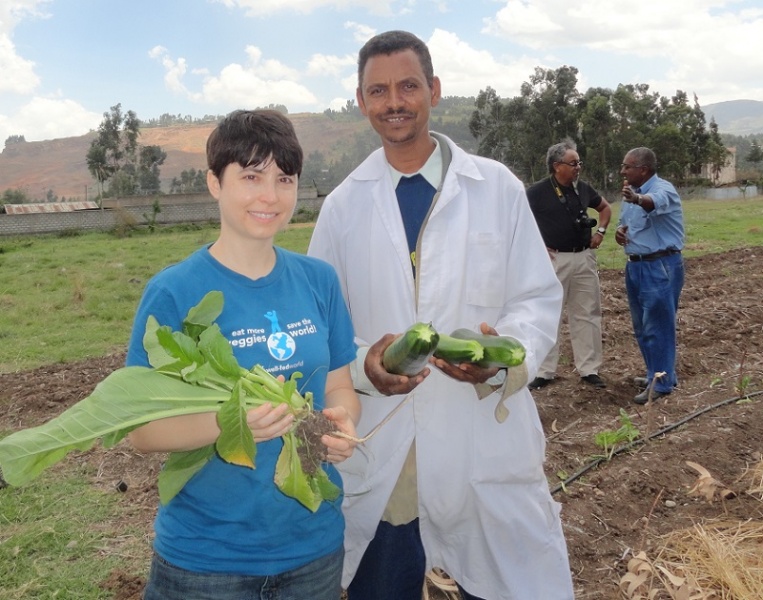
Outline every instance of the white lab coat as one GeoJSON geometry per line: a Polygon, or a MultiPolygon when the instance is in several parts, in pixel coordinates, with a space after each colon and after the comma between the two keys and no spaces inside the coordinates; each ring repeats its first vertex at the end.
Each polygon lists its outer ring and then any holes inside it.
{"type": "MultiPolygon", "coordinates": [[[[436,330],[448,333],[461,326],[476,330],[483,321],[526,345],[528,374],[532,378],[555,341],[563,294],[526,199],[523,184],[506,168],[497,162],[465,153],[444,136],[437,136],[453,153],[438,200],[422,230],[417,258],[417,290],[414,285],[405,233],[383,150],[374,151],[324,202],[308,252],[329,262],[336,268],[360,345],[371,345],[386,333],[401,333],[415,322],[431,322],[436,330]]],[[[545,439],[533,399],[525,385],[505,402],[511,414],[502,424],[493,416],[500,391],[479,401],[474,386],[455,381],[435,369],[413,393],[407,404],[340,468],[346,487],[344,507],[347,522],[344,585],[349,583],[378,524],[414,437],[416,441],[420,528],[428,569],[436,565],[444,569],[472,594],[492,600],[572,600],[573,591],[558,505],[551,497],[543,469],[545,439]]],[[[361,396],[363,412],[358,429],[361,436],[378,424],[403,397],[361,396]]]]}

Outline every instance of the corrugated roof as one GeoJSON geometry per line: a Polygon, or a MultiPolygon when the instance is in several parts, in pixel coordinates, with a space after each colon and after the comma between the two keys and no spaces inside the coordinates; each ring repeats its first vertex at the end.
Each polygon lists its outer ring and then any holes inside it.
{"type": "Polygon", "coordinates": [[[43,213],[72,212],[82,210],[99,209],[98,204],[93,201],[75,201],[77,202],[48,203],[4,204],[5,214],[32,214],[43,213]]]}

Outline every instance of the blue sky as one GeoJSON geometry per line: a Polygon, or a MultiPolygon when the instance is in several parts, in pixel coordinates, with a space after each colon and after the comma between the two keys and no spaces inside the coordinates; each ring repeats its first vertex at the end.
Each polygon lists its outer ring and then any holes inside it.
{"type": "Polygon", "coordinates": [[[566,64],[579,68],[578,90],[646,82],[651,90],[667,97],[680,90],[697,95],[701,105],[736,99],[763,100],[763,0],[643,0],[626,3],[609,0],[188,0],[0,0],[0,143],[10,135],[23,135],[29,141],[80,135],[98,126],[105,111],[118,102],[144,120],[166,113],[188,115],[222,114],[237,108],[285,104],[291,113],[338,109],[354,96],[357,49],[372,35],[390,29],[411,30],[430,45],[436,74],[442,79],[444,95],[475,96],[489,85],[503,97],[514,97],[536,67],[555,69],[566,64]]]}

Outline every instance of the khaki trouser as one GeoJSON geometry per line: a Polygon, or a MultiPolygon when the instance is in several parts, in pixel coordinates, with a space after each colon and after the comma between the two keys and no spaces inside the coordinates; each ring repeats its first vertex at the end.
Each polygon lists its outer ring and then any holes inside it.
{"type": "MultiPolygon", "coordinates": [[[[563,286],[563,311],[566,315],[569,328],[575,366],[580,376],[597,374],[602,361],[601,295],[595,250],[588,249],[578,253],[568,252],[550,252],[557,277],[563,286]]],[[[539,369],[538,376],[550,379],[554,377],[558,365],[562,318],[560,321],[556,345],[552,348],[539,369]]]]}

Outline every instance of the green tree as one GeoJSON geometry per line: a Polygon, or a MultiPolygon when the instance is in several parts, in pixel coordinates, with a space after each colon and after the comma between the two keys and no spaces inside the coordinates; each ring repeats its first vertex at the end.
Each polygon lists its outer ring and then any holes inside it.
{"type": "Polygon", "coordinates": [[[167,156],[159,146],[142,147],[138,142],[140,131],[140,122],[135,112],[130,110],[123,114],[121,104],[117,104],[104,114],[104,118],[99,126],[97,138],[93,140],[86,156],[86,161],[91,175],[98,181],[101,199],[105,195],[104,184],[109,181],[108,194],[114,196],[131,195],[141,191],[143,182],[148,186],[147,192],[158,191],[159,167],[167,156]]]}
{"type": "Polygon", "coordinates": [[[584,178],[600,190],[606,190],[612,187],[619,187],[619,181],[612,176],[618,169],[622,156],[616,154],[612,150],[612,145],[609,135],[615,126],[615,118],[611,108],[612,90],[604,88],[591,88],[584,95],[579,104],[580,112],[580,135],[582,143],[579,147],[580,155],[584,160],[585,167],[584,178]]]}
{"type": "Polygon", "coordinates": [[[13,145],[26,142],[24,135],[10,135],[5,141],[5,149],[13,145]]]}
{"type": "Polygon", "coordinates": [[[709,135],[707,155],[707,163],[709,164],[710,172],[713,183],[717,183],[722,170],[729,162],[730,153],[719,134],[718,125],[712,117],[709,128],[709,135]]]}
{"type": "Polygon", "coordinates": [[[723,148],[708,130],[696,95],[692,104],[686,93],[679,90],[674,97],[667,98],[650,91],[647,84],[620,84],[616,89],[592,88],[582,95],[577,90],[577,68],[565,66],[555,70],[536,69],[527,82],[523,83],[518,96],[504,100],[490,87],[478,94],[469,123],[470,131],[477,141],[477,153],[503,162],[528,184],[546,176],[545,154],[549,146],[567,137],[575,141],[586,166],[584,177],[603,191],[620,188],[620,162],[629,149],[648,145],[657,152],[661,173],[682,183],[691,175],[697,175],[711,157],[721,157],[723,148]]]}
{"type": "Polygon", "coordinates": [[[757,140],[753,140],[751,143],[750,149],[745,158],[749,162],[753,163],[757,166],[759,163],[763,162],[763,149],[760,144],[757,140]]]}
{"type": "Polygon", "coordinates": [[[159,145],[151,145],[149,146],[142,146],[139,153],[138,182],[141,193],[151,194],[160,192],[161,185],[160,178],[160,167],[166,159],[167,155],[159,145]]]}
{"type": "Polygon", "coordinates": [[[19,188],[14,189],[6,189],[0,198],[0,204],[22,204],[31,202],[30,198],[25,191],[19,188]]]}

